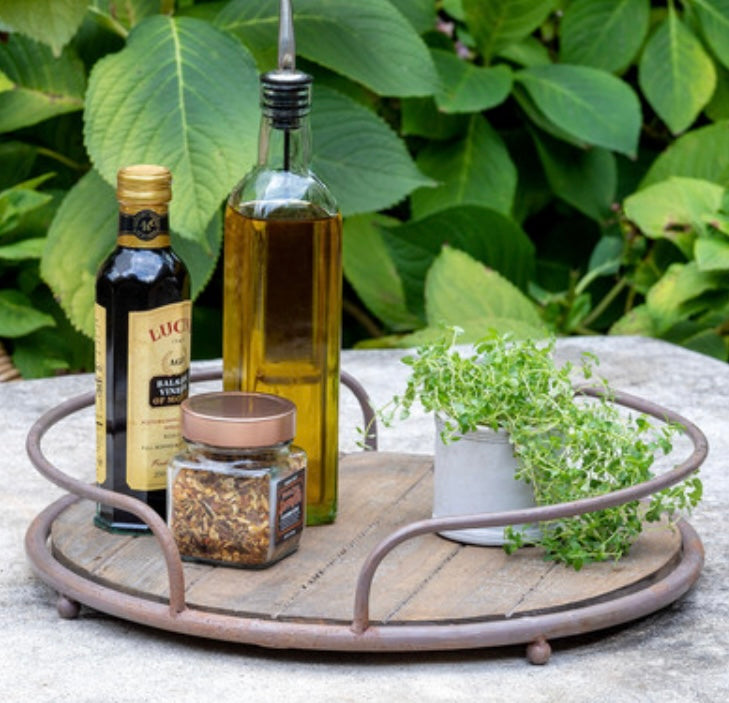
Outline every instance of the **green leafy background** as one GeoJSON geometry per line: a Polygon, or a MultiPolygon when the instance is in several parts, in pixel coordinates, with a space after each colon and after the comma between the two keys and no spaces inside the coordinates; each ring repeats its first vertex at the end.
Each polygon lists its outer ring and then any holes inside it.
{"type": "MultiPolygon", "coordinates": [[[[314,170],[330,187],[344,215],[345,345],[408,346],[438,334],[443,325],[458,325],[472,339],[492,328],[521,335],[624,333],[656,336],[726,360],[729,351],[729,2],[714,0],[294,0],[298,63],[315,77],[313,108],[314,170]]],[[[90,369],[94,276],[114,243],[117,207],[113,187],[119,167],[134,162],[161,162],[173,171],[173,243],[191,270],[195,300],[194,353],[197,358],[220,356],[222,206],[227,194],[255,162],[259,119],[258,74],[275,66],[279,0],[126,0],[2,0],[0,10],[0,176],[0,338],[24,376],[90,369]]]]}

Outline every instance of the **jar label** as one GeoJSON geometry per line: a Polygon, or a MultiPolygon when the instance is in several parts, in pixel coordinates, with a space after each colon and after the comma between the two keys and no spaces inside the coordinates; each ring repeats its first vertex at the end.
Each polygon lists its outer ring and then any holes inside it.
{"type": "Polygon", "coordinates": [[[99,486],[106,481],[107,468],[106,463],[106,329],[106,309],[95,302],[94,312],[95,322],[95,405],[96,439],[96,479],[99,486]]]}
{"type": "Polygon", "coordinates": [[[128,382],[127,405],[127,483],[132,490],[149,491],[165,488],[167,475],[166,469],[169,459],[183,447],[180,429],[180,403],[188,396],[190,351],[191,301],[182,301],[146,311],[129,312],[128,382]]]}
{"type": "Polygon", "coordinates": [[[303,531],[304,519],[305,471],[303,467],[279,482],[276,487],[275,545],[277,545],[288,540],[303,531]]]}

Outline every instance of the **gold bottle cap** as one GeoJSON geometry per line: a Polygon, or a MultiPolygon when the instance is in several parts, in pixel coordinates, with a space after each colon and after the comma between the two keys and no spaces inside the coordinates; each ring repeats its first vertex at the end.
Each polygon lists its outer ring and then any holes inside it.
{"type": "Polygon", "coordinates": [[[172,178],[169,170],[163,166],[148,164],[140,164],[125,167],[119,170],[117,177],[117,197],[120,202],[130,201],[138,203],[160,204],[169,202],[172,198],[171,185],[172,178]]]}
{"type": "Polygon", "coordinates": [[[235,448],[248,448],[270,446],[293,439],[295,431],[296,407],[290,400],[270,394],[235,392],[213,392],[188,397],[181,405],[181,427],[183,437],[188,440],[218,447],[235,448]]]}

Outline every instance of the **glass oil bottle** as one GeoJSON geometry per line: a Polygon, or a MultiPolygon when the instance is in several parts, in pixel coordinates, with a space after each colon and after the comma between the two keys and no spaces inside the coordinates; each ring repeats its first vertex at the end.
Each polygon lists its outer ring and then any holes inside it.
{"type": "Polygon", "coordinates": [[[294,68],[293,26],[289,1],[282,0],[279,45],[279,69],[261,75],[261,120],[258,163],[231,193],[226,207],[224,246],[224,290],[223,379],[225,391],[263,392],[282,396],[295,403],[299,420],[295,441],[308,455],[306,524],[329,523],[336,518],[337,499],[339,358],[341,333],[341,217],[329,189],[310,171],[311,138],[309,122],[312,77],[294,68]]]}

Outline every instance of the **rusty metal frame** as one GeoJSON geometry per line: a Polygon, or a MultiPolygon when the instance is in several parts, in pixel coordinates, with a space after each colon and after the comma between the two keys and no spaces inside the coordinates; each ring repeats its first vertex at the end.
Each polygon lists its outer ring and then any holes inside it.
{"type": "MultiPolygon", "coordinates": [[[[699,537],[684,519],[678,523],[683,545],[681,559],[670,572],[643,588],[599,603],[552,612],[497,619],[411,623],[370,623],[369,603],[372,580],[379,564],[396,546],[419,535],[453,529],[511,525],[557,519],[606,508],[644,497],[681,481],[699,468],[708,453],[708,443],[701,430],[687,419],[652,402],[623,393],[611,393],[610,400],[665,421],[678,423],[694,445],[691,455],[673,469],[644,483],[605,495],[567,503],[508,512],[421,520],[398,529],[374,548],[361,567],[355,591],[352,622],[342,623],[240,617],[187,608],[184,595],[184,575],[178,550],[164,521],[143,502],[69,478],[46,459],[40,446],[44,434],[59,420],[94,403],[94,392],[72,398],[42,415],[30,430],[26,445],[30,459],[42,475],[71,493],[52,503],[33,520],[26,535],[26,551],[38,576],[59,592],[59,613],[67,618],[75,616],[81,603],[114,616],[169,631],[213,639],[258,645],[265,647],[347,651],[399,651],[468,649],[526,643],[528,659],[534,663],[546,663],[552,650],[547,640],[588,632],[627,622],[661,609],[686,593],[697,579],[703,565],[703,549],[699,537]],[[60,564],[53,556],[48,539],[54,521],[80,498],[108,503],[138,515],[150,526],[162,549],[168,573],[169,601],[168,605],[118,591],[85,578],[60,564]]],[[[376,427],[372,410],[363,387],[348,374],[342,373],[342,382],[357,396],[368,427],[372,428],[365,445],[376,449],[376,427]]],[[[220,378],[220,369],[194,374],[193,382],[220,378]]],[[[578,393],[591,396],[605,395],[603,389],[581,388],[578,393]]]]}

